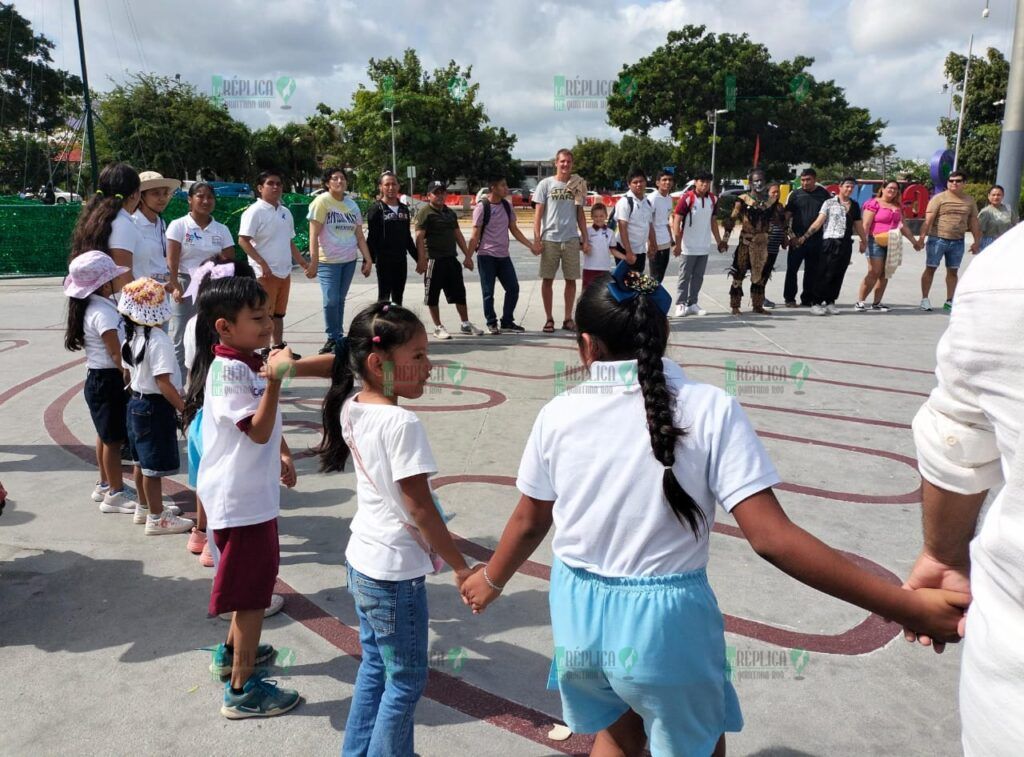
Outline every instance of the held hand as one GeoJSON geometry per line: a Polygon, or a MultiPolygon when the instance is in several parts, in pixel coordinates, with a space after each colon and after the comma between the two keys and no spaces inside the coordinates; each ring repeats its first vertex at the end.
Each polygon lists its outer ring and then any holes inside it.
{"type": "Polygon", "coordinates": [[[679,257],[681,254],[681,244],[678,243],[673,246],[672,253],[673,257],[679,257]]]}
{"type": "MultiPolygon", "coordinates": [[[[967,597],[967,602],[970,602],[970,584],[968,575],[964,570],[946,565],[923,551],[915,563],[903,587],[910,590],[931,589],[942,589],[961,594],[967,597]]],[[[916,641],[925,646],[932,646],[933,640],[928,634],[905,627],[904,632],[906,640],[912,643],[916,641]]],[[[936,653],[942,653],[944,644],[936,639],[934,646],[936,653]]],[[[964,622],[962,618],[958,631],[962,637],[964,630],[964,622]]]]}
{"type": "Polygon", "coordinates": [[[482,562],[470,568],[466,568],[454,571],[454,578],[456,585],[456,587],[461,593],[463,585],[468,578],[477,572],[483,569],[484,565],[482,562]]]}
{"type": "Polygon", "coordinates": [[[636,254],[632,253],[626,253],[625,256],[626,262],[630,265],[634,265],[637,259],[636,254]]]}
{"type": "Polygon", "coordinates": [[[860,242],[859,248],[860,254],[864,254],[866,252],[867,248],[867,244],[866,240],[862,239],[860,242]]]}
{"type": "Polygon", "coordinates": [[[368,277],[372,270],[372,261],[368,259],[364,259],[361,268],[361,272],[364,277],[368,277]]]}
{"type": "Polygon", "coordinates": [[[297,473],[291,457],[281,456],[281,484],[288,488],[295,487],[297,480],[297,473]]]}
{"type": "Polygon", "coordinates": [[[474,270],[474,265],[472,257],[466,257],[463,264],[466,269],[470,271],[474,270]]]}
{"type": "Polygon", "coordinates": [[[916,251],[921,251],[924,247],[924,243],[921,239],[917,239],[919,240],[914,241],[913,246],[916,251]]]}
{"type": "Polygon", "coordinates": [[[582,250],[584,254],[589,254],[590,250],[590,245],[588,240],[584,239],[582,242],[582,250]]]}
{"type": "Polygon", "coordinates": [[[312,279],[317,276],[318,268],[318,263],[311,261],[304,269],[306,278],[312,279]]]}
{"type": "Polygon", "coordinates": [[[500,593],[491,588],[484,578],[481,565],[481,570],[473,573],[462,582],[461,591],[464,603],[471,608],[474,614],[479,614],[492,602],[499,597],[500,593]]]}
{"type": "Polygon", "coordinates": [[[295,361],[290,347],[287,347],[273,352],[268,358],[265,367],[265,373],[268,381],[282,381],[285,377],[294,374],[295,361]]]}
{"type": "Polygon", "coordinates": [[[971,246],[970,249],[971,254],[974,255],[978,254],[980,250],[980,246],[978,241],[974,241],[971,246]]]}
{"type": "Polygon", "coordinates": [[[718,244],[717,248],[719,253],[725,253],[728,249],[728,240],[721,240],[718,244]]]}
{"type": "Polygon", "coordinates": [[[541,240],[535,239],[532,246],[531,250],[534,255],[540,255],[543,250],[543,244],[541,240]]]}
{"type": "Polygon", "coordinates": [[[946,643],[957,643],[962,639],[965,620],[965,611],[971,600],[969,594],[941,589],[922,588],[912,592],[914,619],[913,624],[922,639],[926,638],[934,642],[936,652],[940,654],[946,643]]]}
{"type": "Polygon", "coordinates": [[[796,236],[792,236],[790,239],[790,246],[794,248],[799,248],[803,243],[803,237],[796,236]]]}
{"type": "Polygon", "coordinates": [[[183,292],[179,282],[176,278],[165,284],[165,289],[173,298],[174,302],[179,303],[183,302],[183,292]]]}
{"type": "Polygon", "coordinates": [[[426,261],[421,260],[417,262],[416,271],[417,274],[422,275],[426,273],[427,269],[427,265],[426,261]]]}

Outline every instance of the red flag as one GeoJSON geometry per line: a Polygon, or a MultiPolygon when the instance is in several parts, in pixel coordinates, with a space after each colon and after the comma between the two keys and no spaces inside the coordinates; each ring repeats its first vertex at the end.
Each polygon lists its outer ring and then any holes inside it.
{"type": "Polygon", "coordinates": [[[760,138],[759,133],[756,138],[755,147],[753,157],[753,167],[757,167],[759,163],[760,151],[760,138]]]}

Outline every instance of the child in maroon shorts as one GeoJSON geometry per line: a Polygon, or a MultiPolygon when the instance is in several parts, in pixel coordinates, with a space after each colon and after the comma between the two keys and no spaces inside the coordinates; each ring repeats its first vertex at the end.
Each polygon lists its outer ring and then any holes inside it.
{"type": "Polygon", "coordinates": [[[207,375],[201,427],[203,454],[197,477],[197,493],[206,511],[208,528],[221,555],[209,605],[210,614],[234,612],[226,643],[217,648],[212,671],[231,674],[225,688],[221,714],[230,719],[274,716],[288,711],[300,703],[298,692],[276,686],[255,668],[271,660],[276,653],[270,645],[259,644],[265,608],[269,606],[279,566],[278,520],[280,495],[279,482],[294,486],[295,472],[281,432],[282,420],[278,403],[282,378],[293,370],[294,363],[290,349],[272,354],[261,377],[262,360],[254,353],[269,343],[273,325],[266,308],[266,294],[254,279],[235,278],[200,299],[198,317],[220,337],[207,375]]]}

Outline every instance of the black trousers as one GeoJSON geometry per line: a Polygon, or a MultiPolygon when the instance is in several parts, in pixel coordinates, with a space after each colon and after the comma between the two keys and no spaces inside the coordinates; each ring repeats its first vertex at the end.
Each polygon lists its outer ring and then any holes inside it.
{"type": "Polygon", "coordinates": [[[378,301],[387,301],[402,305],[407,275],[407,266],[405,254],[401,257],[394,259],[379,257],[376,263],[378,286],[378,301]]]}
{"type": "Polygon", "coordinates": [[[822,258],[822,268],[817,302],[835,303],[840,293],[845,275],[851,261],[853,244],[852,240],[828,239],[823,241],[822,258]]]}
{"type": "Polygon", "coordinates": [[[798,287],[797,278],[801,263],[804,268],[802,290],[800,294],[800,304],[807,306],[823,301],[819,292],[822,262],[821,247],[822,241],[820,235],[815,235],[799,247],[794,247],[791,243],[787,256],[787,267],[784,286],[784,299],[787,303],[797,301],[797,291],[798,287]]]}
{"type": "Polygon", "coordinates": [[[656,251],[650,255],[650,275],[660,283],[663,281],[670,261],[670,248],[664,248],[656,251]]]}

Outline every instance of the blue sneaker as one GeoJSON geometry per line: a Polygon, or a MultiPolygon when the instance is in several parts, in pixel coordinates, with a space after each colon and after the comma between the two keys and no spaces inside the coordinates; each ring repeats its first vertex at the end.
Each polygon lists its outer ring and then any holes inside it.
{"type": "MultiPolygon", "coordinates": [[[[227,649],[226,645],[222,643],[213,649],[212,660],[209,668],[210,672],[222,677],[230,675],[233,667],[233,652],[227,649]]],[[[277,653],[271,644],[258,644],[254,667],[258,667],[273,659],[277,653]]]]}
{"type": "Polygon", "coordinates": [[[266,673],[255,673],[245,682],[242,694],[236,695],[231,690],[230,681],[225,684],[224,701],[220,714],[229,719],[243,719],[255,717],[273,717],[287,712],[297,706],[301,699],[297,691],[278,687],[275,681],[265,679],[266,673]]]}

